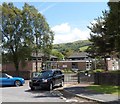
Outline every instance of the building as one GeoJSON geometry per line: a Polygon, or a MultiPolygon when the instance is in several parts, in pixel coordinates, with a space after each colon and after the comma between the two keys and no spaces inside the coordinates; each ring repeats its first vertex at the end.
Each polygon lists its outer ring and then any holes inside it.
{"type": "Polygon", "coordinates": [[[120,68],[119,63],[119,59],[115,58],[107,58],[108,70],[120,70],[120,69],[119,66],[120,68]]]}
{"type": "MultiPolygon", "coordinates": [[[[84,52],[79,52],[81,53],[74,53],[65,60],[59,61],[58,62],[58,58],[54,56],[50,55],[50,60],[46,59],[47,61],[43,63],[43,60],[42,60],[44,56],[42,53],[38,53],[37,58],[37,67],[38,71],[42,70],[43,67],[45,69],[50,68],[54,68],[67,69],[65,68],[69,69],[73,69],[75,68],[81,70],[89,70],[91,68],[91,64],[92,60],[88,57],[88,53],[84,52]]],[[[24,67],[23,68],[20,62],[19,69],[21,71],[32,71],[30,72],[36,71],[36,55],[35,53],[31,53],[33,54],[30,56],[32,56],[31,60],[26,60],[26,66],[24,67]]],[[[2,68],[3,71],[15,71],[15,69],[14,64],[10,63],[3,65],[2,68]]]]}
{"type": "MultiPolygon", "coordinates": [[[[41,53],[37,53],[39,54],[37,55],[34,53],[33,52],[30,59],[26,59],[25,61],[26,65],[23,67],[22,63],[19,64],[19,75],[24,78],[26,79],[30,79],[30,76],[31,72],[35,72],[36,70],[36,58],[37,60],[37,71],[40,71],[44,69],[42,68],[47,68],[45,64],[47,63],[43,63],[43,57],[46,58],[47,61],[49,59],[43,56],[45,55],[41,53]]],[[[0,71],[7,73],[13,76],[17,76],[16,71],[14,64],[15,63],[5,63],[7,64],[2,64],[2,68],[1,66],[0,71]]],[[[57,57],[50,55],[50,61],[57,61],[57,57]]]]}
{"type": "Polygon", "coordinates": [[[73,69],[86,70],[90,70],[91,68],[91,64],[92,60],[91,59],[88,55],[89,54],[85,52],[82,52],[78,53],[74,53],[67,58],[66,60],[56,62],[58,63],[58,68],[63,69],[73,69]]]}

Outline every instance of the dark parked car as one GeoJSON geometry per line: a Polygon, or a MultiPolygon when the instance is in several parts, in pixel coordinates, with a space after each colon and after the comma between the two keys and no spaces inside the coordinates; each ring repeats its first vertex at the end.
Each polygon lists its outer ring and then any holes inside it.
{"type": "Polygon", "coordinates": [[[5,73],[0,73],[0,86],[20,86],[24,84],[25,82],[26,81],[22,78],[18,77],[13,77],[5,73]]]}
{"type": "Polygon", "coordinates": [[[51,90],[56,86],[61,86],[62,88],[64,81],[64,73],[63,75],[60,69],[50,69],[48,70],[44,70],[40,72],[33,72],[32,75],[31,79],[29,83],[29,85],[31,89],[31,90],[35,90],[35,88],[45,88],[49,90],[51,90]]]}

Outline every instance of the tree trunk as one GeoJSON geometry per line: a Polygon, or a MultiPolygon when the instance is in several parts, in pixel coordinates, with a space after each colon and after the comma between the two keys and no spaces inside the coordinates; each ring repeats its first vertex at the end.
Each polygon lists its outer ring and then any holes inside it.
{"type": "Polygon", "coordinates": [[[105,67],[105,71],[108,71],[108,66],[107,61],[105,56],[104,55],[104,59],[105,67]]]}
{"type": "Polygon", "coordinates": [[[14,62],[15,67],[16,71],[16,75],[19,76],[19,62],[14,62]]]}
{"type": "Polygon", "coordinates": [[[118,61],[118,65],[120,71],[120,56],[119,54],[118,61]]]}
{"type": "Polygon", "coordinates": [[[19,76],[19,62],[18,58],[16,54],[13,55],[13,60],[16,71],[16,75],[19,76]]]}
{"type": "Polygon", "coordinates": [[[38,55],[38,51],[36,49],[36,72],[38,72],[38,57],[37,59],[38,55]]]}
{"type": "Polygon", "coordinates": [[[36,33],[36,72],[38,72],[38,37],[36,33]]]}

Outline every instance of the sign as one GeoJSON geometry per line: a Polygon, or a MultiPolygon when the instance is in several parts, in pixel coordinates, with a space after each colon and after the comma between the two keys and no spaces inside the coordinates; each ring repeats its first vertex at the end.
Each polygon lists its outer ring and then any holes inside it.
{"type": "Polygon", "coordinates": [[[66,68],[67,68],[67,65],[64,65],[61,67],[66,68]]]}

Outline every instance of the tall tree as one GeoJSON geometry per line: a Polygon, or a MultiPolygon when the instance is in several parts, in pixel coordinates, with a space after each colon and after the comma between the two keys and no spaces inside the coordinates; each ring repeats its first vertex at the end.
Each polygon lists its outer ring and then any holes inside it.
{"type": "Polygon", "coordinates": [[[90,50],[88,51],[90,51],[92,56],[96,57],[97,56],[101,56],[99,57],[104,58],[105,64],[105,68],[107,71],[107,63],[106,58],[109,54],[109,57],[111,53],[114,49],[114,38],[109,37],[109,34],[107,30],[108,29],[106,25],[106,21],[108,17],[108,13],[106,10],[104,13],[103,11],[103,16],[101,17],[97,17],[99,18],[95,19],[96,21],[95,23],[91,23],[92,26],[90,27],[91,26],[87,27],[91,30],[90,36],[90,40],[93,44],[89,47],[90,50]]]}
{"type": "MultiPolygon", "coordinates": [[[[31,57],[31,52],[35,49],[37,53],[39,51],[37,50],[42,50],[42,52],[50,54],[50,51],[52,49],[53,37],[53,33],[50,29],[50,28],[45,19],[34,7],[29,5],[26,2],[25,5],[24,4],[23,9],[21,10],[14,6],[13,3],[3,3],[2,8],[2,22],[1,26],[3,46],[4,52],[6,51],[6,52],[11,55],[7,55],[12,57],[8,59],[10,59],[14,64],[17,72],[18,71],[19,73],[19,64],[20,62],[24,64],[26,57],[27,59],[30,55],[31,57]],[[47,51],[43,51],[43,50],[47,50],[47,51]],[[48,51],[49,49],[49,52],[46,52],[48,51]]],[[[37,72],[37,69],[36,70],[37,72]]]]}
{"type": "MultiPolygon", "coordinates": [[[[103,52],[108,53],[109,51],[109,54],[113,55],[117,55],[118,57],[119,58],[120,58],[120,1],[118,0],[119,2],[108,2],[109,10],[104,13],[103,16],[104,17],[102,21],[103,22],[104,20],[104,24],[102,24],[101,27],[99,27],[95,24],[91,24],[94,26],[91,28],[90,27],[91,32],[95,34],[93,35],[92,33],[91,38],[90,40],[93,42],[94,46],[92,45],[91,47],[93,48],[91,48],[94,54],[95,50],[96,51],[101,54],[101,52],[105,51],[103,52]],[[98,33],[98,28],[99,28],[100,29],[102,26],[103,28],[102,27],[102,31],[100,31],[100,34],[99,36],[98,33]],[[104,51],[99,51],[95,48],[101,49],[104,51]],[[106,34],[104,36],[104,37],[103,36],[102,33],[106,34]],[[103,40],[100,42],[101,39],[103,40]],[[97,30],[97,31],[95,31],[93,30],[97,30]],[[97,34],[97,36],[94,35],[97,34]],[[102,36],[104,38],[103,39],[102,38],[102,36]],[[98,42],[98,44],[95,43],[98,42]],[[102,35],[101,37],[100,35],[102,35]],[[93,50],[94,48],[94,52],[93,50]]],[[[99,26],[101,25],[97,21],[98,25],[99,26]]],[[[120,66],[120,59],[119,61],[119,68],[120,66]]]]}
{"type": "Polygon", "coordinates": [[[31,31],[32,27],[31,29],[29,21],[31,20],[26,21],[24,17],[23,19],[23,15],[24,13],[19,9],[14,6],[13,3],[3,3],[2,8],[2,22],[1,26],[2,36],[3,45],[3,49],[6,50],[7,53],[9,53],[11,57],[9,59],[14,63],[17,73],[19,70],[19,64],[20,62],[24,63],[25,58],[29,56],[31,52],[31,48],[29,47],[31,43],[28,41],[31,40],[31,31]]]}
{"type": "Polygon", "coordinates": [[[114,54],[118,56],[119,62],[119,69],[120,67],[120,0],[117,0],[117,2],[108,2],[109,10],[109,12],[107,22],[106,24],[108,28],[108,30],[110,37],[114,38],[115,42],[114,40],[115,47],[114,54]]]}
{"type": "Polygon", "coordinates": [[[116,50],[114,51],[120,52],[120,40],[119,42],[120,38],[120,1],[118,2],[108,2],[109,10],[109,12],[106,25],[107,25],[108,29],[108,31],[110,34],[109,33],[110,37],[113,37],[115,40],[115,46],[116,50]]]}
{"type": "Polygon", "coordinates": [[[37,62],[38,64],[37,60],[38,52],[44,53],[44,56],[42,60],[45,61],[46,61],[46,60],[49,56],[51,52],[52,48],[52,44],[54,39],[54,34],[51,30],[48,23],[47,22],[44,16],[42,16],[34,6],[31,6],[25,3],[24,10],[29,10],[30,13],[32,18],[31,23],[32,21],[32,28],[34,40],[35,45],[34,46],[34,50],[36,54],[36,71],[38,71],[37,62]]]}

